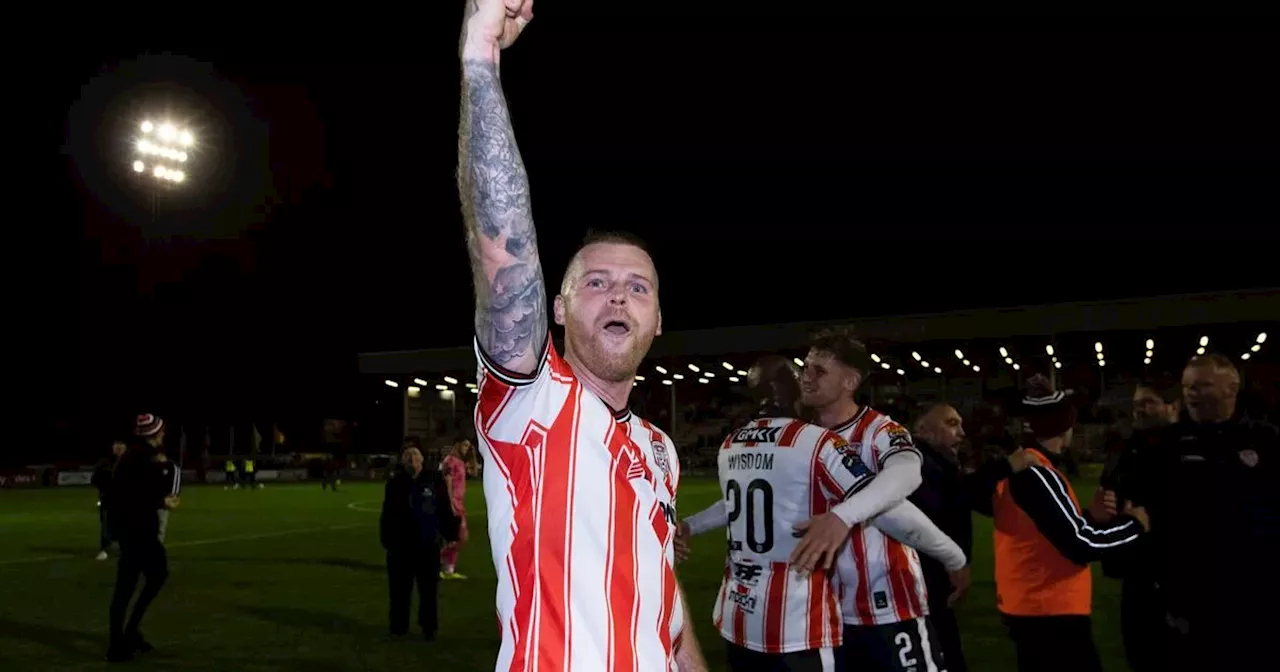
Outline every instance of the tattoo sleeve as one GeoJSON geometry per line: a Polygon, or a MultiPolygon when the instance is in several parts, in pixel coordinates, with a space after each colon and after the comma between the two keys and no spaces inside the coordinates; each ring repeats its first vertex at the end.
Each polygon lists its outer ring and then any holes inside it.
{"type": "Polygon", "coordinates": [[[528,178],[519,153],[503,92],[497,63],[464,59],[460,117],[458,182],[476,295],[475,329],[480,346],[497,363],[520,374],[536,370],[543,342],[547,335],[546,293],[532,217],[528,178]]]}

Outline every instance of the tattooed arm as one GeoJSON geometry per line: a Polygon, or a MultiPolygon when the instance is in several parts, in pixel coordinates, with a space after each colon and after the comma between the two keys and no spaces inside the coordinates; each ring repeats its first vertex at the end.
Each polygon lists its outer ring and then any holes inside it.
{"type": "Polygon", "coordinates": [[[476,294],[475,329],[479,345],[493,361],[512,372],[526,374],[536,371],[548,333],[545,287],[531,211],[528,178],[518,150],[501,85],[498,61],[499,49],[514,40],[512,19],[504,19],[500,1],[495,14],[489,10],[493,0],[468,2],[468,16],[463,36],[458,182],[476,294]]]}

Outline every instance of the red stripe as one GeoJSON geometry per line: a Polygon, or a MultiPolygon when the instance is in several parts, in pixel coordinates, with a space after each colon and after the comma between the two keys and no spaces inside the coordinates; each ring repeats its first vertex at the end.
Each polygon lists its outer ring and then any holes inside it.
{"type": "Polygon", "coordinates": [[[823,646],[825,620],[822,609],[824,592],[830,591],[830,585],[826,571],[822,569],[816,569],[809,576],[808,580],[807,613],[808,617],[807,626],[807,649],[817,649],[823,646]]]}
{"type": "MultiPolygon", "coordinates": [[[[613,542],[615,533],[615,524],[618,519],[616,505],[616,495],[617,483],[615,479],[608,479],[608,486],[609,493],[608,502],[609,519],[608,528],[608,534],[606,538],[605,561],[606,573],[604,579],[604,595],[612,595],[611,589],[615,546],[613,542]]],[[[614,614],[612,609],[606,609],[607,628],[606,659],[606,669],[612,669],[617,652],[614,645],[616,640],[614,614]]],[[[616,425],[610,431],[605,440],[607,444],[611,442],[611,433],[616,430],[616,425]]]]}
{"type": "Polygon", "coordinates": [[[745,614],[735,601],[734,603],[733,612],[733,629],[734,637],[733,641],[740,644],[746,641],[745,624],[745,614]]]}
{"type": "Polygon", "coordinates": [[[636,577],[637,569],[636,546],[637,496],[627,477],[629,462],[625,458],[624,446],[630,441],[624,431],[613,431],[608,446],[613,460],[612,478],[615,495],[613,507],[610,513],[613,521],[612,534],[609,543],[613,553],[612,562],[608,569],[610,619],[613,623],[611,647],[615,656],[610,669],[622,672],[636,669],[635,641],[636,611],[638,607],[636,577]]]}
{"type": "Polygon", "coordinates": [[[478,428],[482,428],[481,432],[487,432],[505,404],[514,389],[501,383],[501,381],[488,375],[484,374],[479,384],[479,393],[476,406],[476,424],[478,428]]]}
{"type": "Polygon", "coordinates": [[[839,647],[842,643],[842,621],[837,598],[834,591],[831,587],[830,581],[826,585],[826,610],[828,631],[825,646],[839,647]]]}
{"type": "Polygon", "coordinates": [[[888,581],[893,598],[897,622],[903,622],[911,619],[912,617],[908,595],[911,591],[907,589],[905,582],[910,572],[904,566],[906,558],[901,545],[892,539],[885,537],[885,557],[888,581]]]}
{"type": "Polygon", "coordinates": [[[539,454],[544,444],[545,430],[531,421],[527,426],[520,444],[515,444],[489,440],[494,466],[502,472],[513,504],[512,541],[508,556],[508,570],[511,577],[515,599],[510,622],[514,648],[514,653],[509,670],[516,672],[529,668],[530,645],[533,641],[534,599],[538,555],[535,543],[536,526],[535,507],[534,466],[530,461],[530,454],[539,454]]]}
{"type": "Polygon", "coordinates": [[[573,462],[576,421],[580,406],[581,387],[576,383],[569,389],[569,399],[550,428],[545,448],[541,452],[544,466],[538,490],[540,498],[536,523],[538,538],[538,620],[535,664],[538,670],[564,670],[567,665],[571,627],[570,598],[568,589],[570,528],[569,520],[572,510],[571,494],[574,488],[573,462]]]}
{"type": "Polygon", "coordinates": [[[807,423],[796,420],[788,424],[785,428],[777,445],[781,447],[793,447],[797,437],[802,429],[807,423]]]}
{"type": "Polygon", "coordinates": [[[766,653],[781,653],[783,646],[783,635],[786,595],[786,581],[788,573],[788,566],[783,563],[774,563],[766,591],[765,612],[763,620],[763,640],[766,653]]]}
{"type": "Polygon", "coordinates": [[[851,536],[850,546],[859,579],[859,583],[855,597],[855,610],[858,622],[862,624],[874,624],[874,615],[871,608],[870,593],[870,585],[866,551],[862,525],[860,524],[853,528],[851,536]]]}
{"type": "Polygon", "coordinates": [[[728,608],[727,589],[730,577],[730,568],[727,561],[723,572],[723,577],[718,602],[720,607],[716,614],[715,625],[717,630],[723,633],[723,627],[725,612],[728,608]]]}

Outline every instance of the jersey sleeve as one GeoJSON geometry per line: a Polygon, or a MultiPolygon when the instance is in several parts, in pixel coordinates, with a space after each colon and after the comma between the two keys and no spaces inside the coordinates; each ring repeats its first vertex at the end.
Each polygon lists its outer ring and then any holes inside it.
{"type": "Polygon", "coordinates": [[[873,474],[863,461],[858,453],[840,436],[830,431],[824,431],[818,440],[816,473],[818,482],[828,501],[833,503],[843,501],[864,488],[872,481],[873,474]]]}
{"type": "Polygon", "coordinates": [[[509,370],[494,360],[481,346],[477,338],[473,339],[474,348],[478,364],[477,380],[481,382],[482,388],[486,385],[504,388],[520,388],[529,386],[548,374],[550,369],[551,359],[555,356],[550,331],[544,337],[542,348],[542,352],[537,369],[530,373],[521,373],[509,370]]]}
{"type": "Polygon", "coordinates": [[[1121,548],[1138,540],[1143,535],[1143,527],[1133,518],[1124,514],[1119,515],[1108,525],[1093,525],[1083,515],[1069,495],[1066,487],[1057,473],[1050,469],[1039,466],[1032,466],[1010,478],[1009,487],[1015,503],[1027,513],[1040,533],[1066,558],[1082,566],[1103,558],[1121,548]]]}
{"type": "Polygon", "coordinates": [[[870,450],[870,456],[865,456],[868,461],[874,463],[874,467],[878,472],[884,465],[886,460],[894,455],[907,451],[920,456],[920,451],[915,445],[910,433],[901,425],[889,420],[875,429],[872,438],[868,443],[870,450]]]}

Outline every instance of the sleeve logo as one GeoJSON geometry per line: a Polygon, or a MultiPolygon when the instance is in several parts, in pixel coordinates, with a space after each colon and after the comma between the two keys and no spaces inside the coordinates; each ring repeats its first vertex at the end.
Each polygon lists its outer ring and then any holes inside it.
{"type": "Polygon", "coordinates": [[[914,446],[911,436],[901,425],[893,424],[886,429],[890,449],[891,448],[910,448],[914,446]]]}

